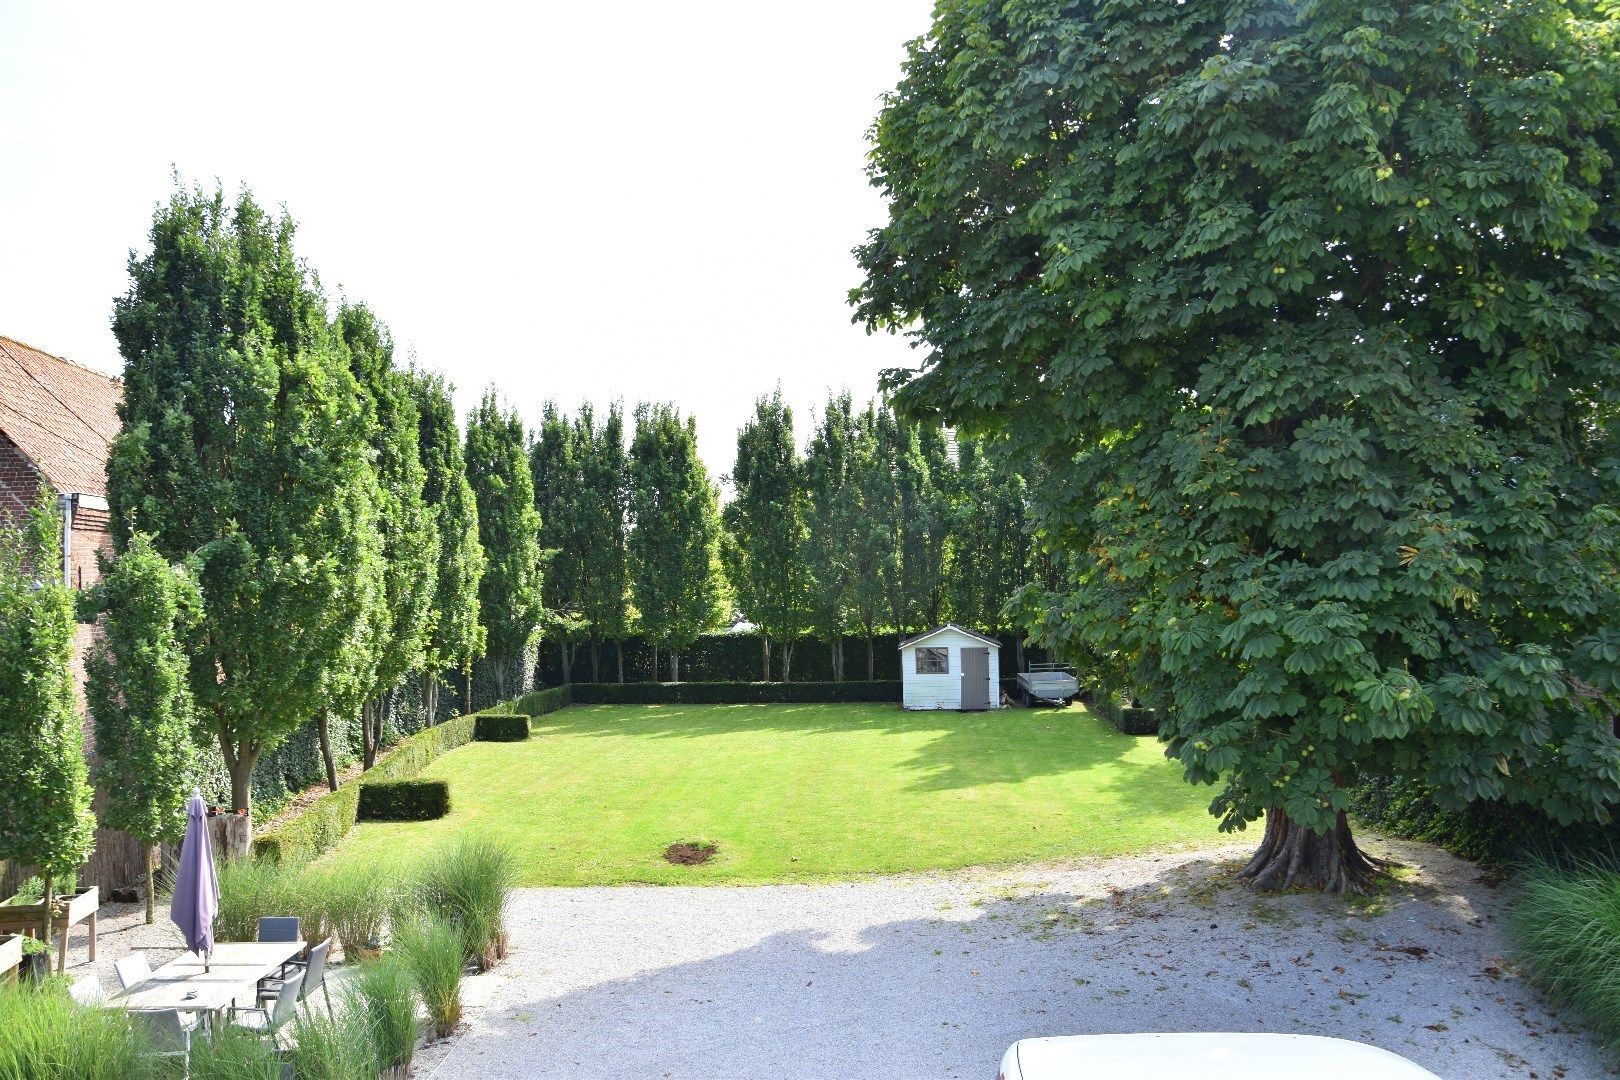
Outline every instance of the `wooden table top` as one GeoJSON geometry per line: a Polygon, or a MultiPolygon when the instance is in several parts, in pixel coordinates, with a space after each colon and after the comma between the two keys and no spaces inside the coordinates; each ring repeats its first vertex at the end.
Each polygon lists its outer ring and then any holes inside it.
{"type": "Polygon", "coordinates": [[[191,1012],[210,1012],[223,1010],[244,995],[254,996],[259,980],[278,972],[282,966],[303,951],[304,942],[223,942],[216,945],[205,973],[203,960],[194,954],[187,953],[158,969],[147,979],[109,998],[110,1005],[128,1010],[177,1010],[191,1012]]]}

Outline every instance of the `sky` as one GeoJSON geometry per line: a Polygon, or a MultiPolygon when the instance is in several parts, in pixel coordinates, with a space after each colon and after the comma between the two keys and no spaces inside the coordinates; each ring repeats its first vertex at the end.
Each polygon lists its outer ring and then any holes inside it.
{"type": "Polygon", "coordinates": [[[852,325],[846,292],[860,280],[850,250],[885,217],[882,198],[866,179],[866,131],[899,75],[904,42],[928,29],[930,0],[821,0],[817,4],[628,2],[596,4],[127,3],[0,0],[0,333],[111,374],[123,367],[108,325],[112,298],[125,290],[128,251],[143,248],[154,208],[170,194],[176,169],[185,182],[249,187],[263,204],[285,206],[299,223],[299,249],[332,295],[370,303],[417,362],[451,377],[463,415],[490,383],[534,426],[543,402],[670,400],[697,417],[701,454],[716,477],[730,469],[737,432],[758,397],[780,384],[804,440],[811,408],[836,388],[871,397],[880,371],[920,359],[905,341],[852,325]]]}

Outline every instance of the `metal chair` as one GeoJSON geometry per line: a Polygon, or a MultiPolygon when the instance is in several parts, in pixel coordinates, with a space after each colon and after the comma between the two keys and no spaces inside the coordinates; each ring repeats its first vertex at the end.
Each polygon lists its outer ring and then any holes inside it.
{"type": "Polygon", "coordinates": [[[181,1059],[183,1079],[189,1077],[189,1059],[192,1032],[196,1029],[198,1022],[194,1015],[176,1010],[156,1010],[152,1011],[133,1011],[128,1014],[132,1024],[144,1030],[153,1048],[152,1056],[181,1059]]]}
{"type": "Polygon", "coordinates": [[[239,1008],[233,1005],[230,1010],[231,1020],[241,1027],[273,1037],[295,1014],[305,975],[300,972],[291,975],[281,982],[270,1007],[262,1006],[239,1008]]]}
{"type": "MultiPolygon", "coordinates": [[[[310,948],[307,961],[293,963],[292,967],[302,972],[303,983],[299,998],[300,1002],[308,998],[318,985],[323,994],[329,1014],[333,1012],[329,991],[324,978],[329,953],[333,943],[330,937],[310,948]]],[[[261,982],[258,995],[261,1003],[275,997],[279,993],[282,980],[266,979],[261,982]]]]}
{"type": "MultiPolygon", "coordinates": [[[[299,917],[292,916],[261,917],[258,921],[257,941],[262,942],[296,942],[303,941],[299,917]]],[[[284,977],[290,965],[284,963],[281,967],[279,974],[284,977]]]]}
{"type": "Polygon", "coordinates": [[[85,1005],[100,1005],[106,1003],[106,995],[98,978],[93,975],[79,979],[70,986],[68,991],[70,998],[80,1004],[85,1005]]]}
{"type": "Polygon", "coordinates": [[[114,967],[121,989],[126,990],[152,976],[152,970],[144,952],[136,952],[115,961],[114,967]]]}

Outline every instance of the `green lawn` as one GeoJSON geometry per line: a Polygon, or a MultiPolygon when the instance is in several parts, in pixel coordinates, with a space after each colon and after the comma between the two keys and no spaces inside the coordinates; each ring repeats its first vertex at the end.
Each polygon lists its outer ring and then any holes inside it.
{"type": "Polygon", "coordinates": [[[1122,736],[1083,709],[910,713],[888,705],[780,705],[575,707],[535,720],[530,742],[476,743],[445,754],[422,775],[450,780],[453,812],[435,823],[359,824],[331,858],[404,859],[453,834],[476,832],[506,840],[518,852],[526,884],[759,883],[1108,854],[1208,843],[1219,838],[1206,807],[1213,791],[1187,785],[1154,739],[1122,736]],[[699,867],[673,866],[661,857],[668,844],[702,839],[719,845],[718,856],[699,867]]]}

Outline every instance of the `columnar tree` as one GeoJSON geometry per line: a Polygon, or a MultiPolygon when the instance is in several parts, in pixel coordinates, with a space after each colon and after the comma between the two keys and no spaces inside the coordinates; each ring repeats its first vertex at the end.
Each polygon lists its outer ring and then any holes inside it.
{"type": "Polygon", "coordinates": [[[857,534],[862,526],[855,472],[860,431],[850,394],[846,391],[830,398],[815,425],[803,462],[807,532],[812,539],[801,549],[809,582],[806,620],[812,632],[829,643],[835,680],[844,681],[844,637],[853,624],[852,595],[856,570],[857,534]]]}
{"type": "Polygon", "coordinates": [[[1620,681],[1614,494],[1620,457],[1612,422],[1620,364],[1620,203],[1613,197],[1620,140],[1620,25],[1612,5],[1531,0],[1507,16],[1479,0],[1370,6],[1357,2],[1112,5],[942,3],[877,124],[872,177],[890,198],[889,222],[860,249],[859,317],[873,328],[912,326],[931,349],[922,371],[898,376],[903,406],[997,435],[1050,479],[1035,490],[1043,542],[1064,552],[1067,575],[1043,606],[1048,641],[1118,649],[1166,717],[1162,732],[1189,779],[1222,787],[1211,808],[1228,830],[1266,816],[1266,836],[1243,876],[1256,885],[1364,889],[1373,873],[1346,825],[1347,785],[1368,771],[1418,776],[1446,800],[1509,799],[1565,821],[1606,817],[1620,793],[1620,747],[1611,728],[1620,681]]]}
{"type": "Polygon", "coordinates": [[[582,609],[587,576],[586,491],[583,459],[590,453],[587,435],[558,410],[554,402],[544,404],[541,423],[529,453],[535,500],[541,523],[539,541],[547,556],[542,591],[548,635],[556,639],[564,684],[572,681],[572,666],[577,645],[590,634],[590,624],[582,609]]]}
{"type": "Polygon", "coordinates": [[[1027,489],[1022,476],[1009,467],[998,452],[983,440],[964,435],[959,441],[955,490],[950,510],[948,591],[951,617],[961,623],[998,635],[1014,630],[1008,603],[1028,579],[1029,530],[1026,509],[1027,489]]]}
{"type": "Polygon", "coordinates": [[[793,645],[807,627],[810,582],[804,557],[807,537],[803,466],[794,437],[792,415],[778,390],[770,397],[757,399],[754,414],[738,433],[735,465],[730,478],[735,494],[724,510],[725,537],[723,548],[725,567],[741,614],[760,628],[762,650],[762,680],[771,680],[771,642],[780,645],[782,680],[790,680],[793,645]]]}
{"type": "Polygon", "coordinates": [[[869,403],[858,418],[850,471],[856,509],[849,540],[850,564],[850,605],[866,642],[868,680],[875,678],[875,636],[889,608],[889,583],[896,580],[899,572],[899,550],[892,526],[897,515],[892,463],[886,451],[891,441],[880,437],[881,430],[892,426],[892,419],[882,407],[869,403]]]}
{"type": "Polygon", "coordinates": [[[544,612],[542,597],[542,555],[538,537],[542,523],[535,507],[533,482],[526,451],[523,425],[515,410],[502,410],[491,388],[468,419],[465,448],[465,467],[477,506],[479,536],[487,564],[479,586],[481,621],[486,633],[488,657],[498,696],[505,697],[514,662],[520,660],[540,626],[544,612]]]}
{"type": "Polygon", "coordinates": [[[456,667],[462,672],[466,693],[464,710],[471,711],[471,670],[474,659],[486,649],[479,596],[486,561],[480,541],[477,504],[466,472],[462,441],[449,388],[440,374],[411,369],[408,381],[417,411],[418,430],[417,449],[424,472],[423,500],[432,517],[437,539],[431,601],[430,632],[424,651],[423,704],[428,723],[436,723],[441,672],[456,667]]]}
{"type": "Polygon", "coordinates": [[[591,675],[593,682],[601,679],[600,644],[605,640],[614,641],[618,682],[624,681],[622,640],[629,631],[628,522],[628,468],[622,407],[614,402],[602,423],[597,422],[593,408],[588,403],[582,404],[574,422],[575,442],[580,458],[581,490],[580,515],[581,572],[580,611],[589,628],[591,675]]]}
{"type": "Polygon", "coordinates": [[[74,694],[71,665],[75,624],[74,599],[62,576],[60,551],[61,519],[51,495],[42,491],[37,507],[12,524],[0,526],[0,777],[0,858],[38,868],[44,889],[43,941],[50,941],[54,883],[86,860],[93,849],[95,824],[84,756],[83,729],[74,694]]]}
{"type": "Polygon", "coordinates": [[[657,657],[660,646],[669,652],[671,681],[679,681],[679,654],[705,632],[725,619],[727,595],[719,554],[721,525],[716,491],[697,452],[695,422],[690,418],[683,420],[671,404],[643,404],[636,409],[636,428],[630,451],[630,507],[634,525],[628,541],[632,588],[642,630],[652,644],[654,680],[657,676],[657,657]]]}
{"type": "Polygon", "coordinates": [[[426,474],[418,447],[420,421],[409,374],[394,366],[394,343],[388,330],[365,305],[345,304],[338,311],[337,328],[348,353],[349,367],[358,384],[377,481],[376,511],[381,533],[381,584],[367,662],[360,670],[362,735],[362,768],[369,769],[375,762],[400,684],[407,676],[424,670],[433,627],[439,541],[434,514],[425,497],[426,474]]]}
{"type": "Polygon", "coordinates": [[[355,636],[376,588],[380,544],[373,514],[377,493],[359,395],[318,284],[295,252],[292,220],[267,213],[246,193],[228,205],[221,192],[181,189],[155,215],[147,254],[130,258],[130,289],[115,301],[113,329],[125,361],[121,432],[109,452],[109,490],[115,542],[122,550],[136,528],[151,533],[156,550],[170,561],[195,560],[203,600],[202,617],[187,643],[199,724],[220,747],[231,777],[233,807],[250,810],[252,773],[260,757],[324,708],[326,689],[353,660],[355,636]]]}
{"type": "Polygon", "coordinates": [[[201,616],[201,597],[189,573],[158,555],[148,535],[138,532],[105,571],[90,598],[89,607],[101,616],[102,634],[86,660],[87,696],[95,731],[94,781],[106,800],[102,823],[126,833],[145,844],[146,923],[154,922],[154,880],[160,843],[179,841],[186,826],[186,795],[196,779],[197,757],[193,734],[194,706],[189,683],[189,662],[182,643],[201,616]]]}

